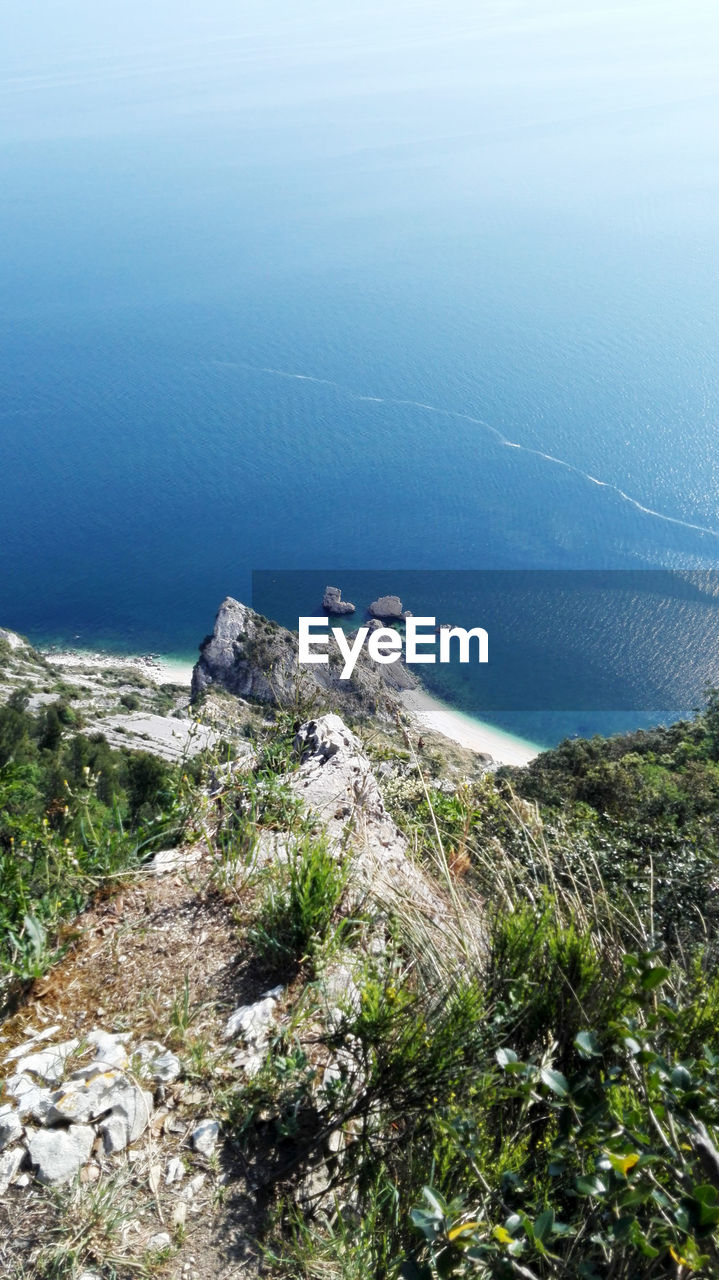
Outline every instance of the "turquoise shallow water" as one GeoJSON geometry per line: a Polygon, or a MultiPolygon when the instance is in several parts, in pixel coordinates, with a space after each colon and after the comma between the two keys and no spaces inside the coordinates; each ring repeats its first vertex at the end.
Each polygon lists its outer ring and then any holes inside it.
{"type": "Polygon", "coordinates": [[[437,569],[719,564],[717,280],[715,13],[700,3],[678,18],[669,4],[633,3],[611,13],[587,4],[407,4],[276,4],[148,7],[130,0],[120,22],[86,3],[56,6],[42,25],[12,2],[0,17],[0,167],[3,312],[0,318],[0,620],[36,638],[192,655],[224,594],[248,598],[252,569],[437,569]]]}

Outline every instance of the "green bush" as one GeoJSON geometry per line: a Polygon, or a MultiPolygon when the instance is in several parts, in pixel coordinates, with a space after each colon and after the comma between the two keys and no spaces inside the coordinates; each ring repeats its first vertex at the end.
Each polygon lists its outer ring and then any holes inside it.
{"type": "Polygon", "coordinates": [[[298,963],[315,958],[327,938],[345,883],[345,872],[323,838],[304,837],[296,840],[289,850],[286,874],[278,873],[271,878],[256,922],[250,936],[260,956],[272,964],[298,963]]]}

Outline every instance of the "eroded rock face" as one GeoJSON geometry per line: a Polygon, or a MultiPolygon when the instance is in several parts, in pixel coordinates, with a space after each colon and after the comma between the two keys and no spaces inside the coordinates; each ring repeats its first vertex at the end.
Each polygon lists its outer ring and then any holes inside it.
{"type": "Polygon", "coordinates": [[[341,590],[333,586],[326,586],[323,597],[322,606],[325,611],[332,616],[340,616],[353,614],[356,608],[354,604],[347,601],[343,601],[341,597],[341,590]]]}
{"type": "Polygon", "coordinates": [[[211,686],[217,686],[237,696],[273,705],[296,706],[298,695],[329,702],[354,713],[361,709],[370,714],[386,715],[386,692],[417,687],[417,680],[401,661],[382,666],[372,662],[365,650],[360,654],[350,680],[340,680],[341,662],[306,665],[298,664],[298,635],[264,618],[229,596],[220,606],[212,634],[202,644],[200,657],[193,671],[192,696],[194,700],[211,686]]]}
{"type": "Polygon", "coordinates": [[[378,784],[358,739],[336,714],[328,714],[303,724],[295,737],[295,749],[301,761],[299,770],[287,776],[287,781],[325,828],[332,844],[341,850],[349,834],[354,851],[354,865],[358,881],[370,885],[388,901],[409,894],[433,917],[442,913],[436,891],[421,871],[408,857],[406,840],[386,810],[378,784]]]}

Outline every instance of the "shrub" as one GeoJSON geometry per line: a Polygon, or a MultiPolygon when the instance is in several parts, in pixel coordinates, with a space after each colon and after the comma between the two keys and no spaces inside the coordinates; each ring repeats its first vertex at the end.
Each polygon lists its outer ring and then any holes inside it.
{"type": "Polygon", "coordinates": [[[275,876],[271,879],[255,925],[251,931],[251,937],[262,958],[273,964],[298,963],[305,959],[314,960],[326,939],[345,884],[345,872],[327,846],[326,840],[303,836],[290,847],[285,877],[275,876]]]}

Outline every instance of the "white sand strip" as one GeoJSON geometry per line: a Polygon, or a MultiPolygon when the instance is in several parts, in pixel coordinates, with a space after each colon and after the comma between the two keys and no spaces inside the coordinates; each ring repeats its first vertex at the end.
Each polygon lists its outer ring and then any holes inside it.
{"type": "Polygon", "coordinates": [[[487,724],[452,708],[423,691],[409,690],[401,693],[403,707],[414,721],[419,725],[437,732],[471,750],[491,756],[496,763],[519,766],[525,765],[539,754],[543,748],[487,724]]]}

